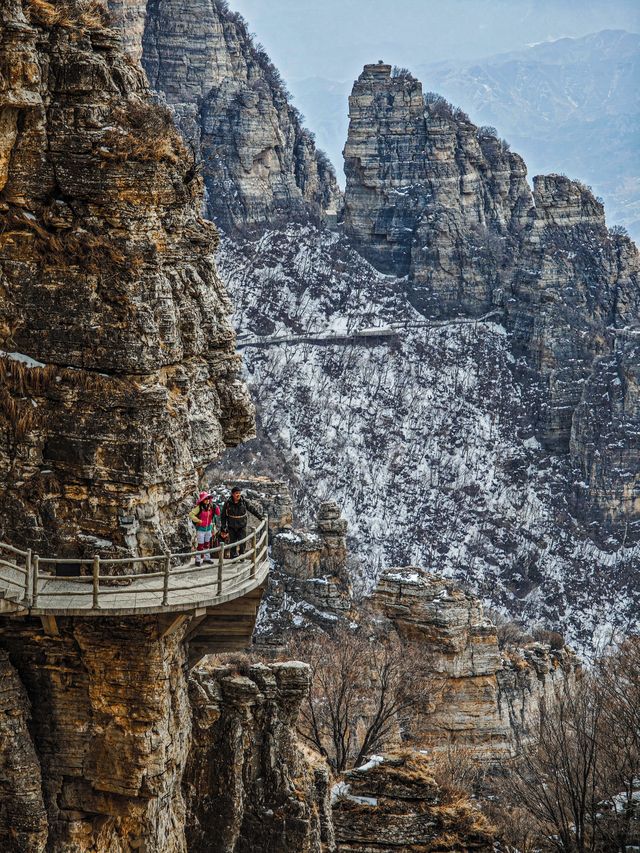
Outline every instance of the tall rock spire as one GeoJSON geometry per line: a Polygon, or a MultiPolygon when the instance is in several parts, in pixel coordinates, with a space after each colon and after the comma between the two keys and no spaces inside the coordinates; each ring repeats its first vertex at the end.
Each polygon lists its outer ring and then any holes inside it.
{"type": "Polygon", "coordinates": [[[493,309],[502,309],[519,367],[528,370],[526,385],[539,384],[535,412],[539,437],[549,451],[570,454],[580,484],[574,497],[575,509],[601,522],[604,540],[614,529],[618,538],[640,540],[640,449],[637,438],[640,431],[637,349],[628,340],[640,331],[640,263],[636,246],[617,229],[607,230],[602,204],[585,185],[561,175],[536,176],[530,191],[524,162],[489,128],[477,128],[463,111],[434,96],[423,97],[421,84],[407,72],[394,75],[389,64],[366,65],[350,96],[350,126],[345,152],[345,229],[352,242],[381,271],[407,277],[407,290],[412,303],[427,317],[479,316],[493,309]],[[613,395],[598,392],[613,370],[618,378],[613,395]]]}

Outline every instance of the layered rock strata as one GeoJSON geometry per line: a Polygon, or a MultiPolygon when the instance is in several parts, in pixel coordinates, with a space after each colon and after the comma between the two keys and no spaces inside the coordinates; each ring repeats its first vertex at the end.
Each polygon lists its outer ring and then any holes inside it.
{"type": "Polygon", "coordinates": [[[180,0],[154,0],[148,3],[127,4],[114,0],[108,4],[133,56],[140,55],[151,86],[172,105],[201,165],[207,189],[207,215],[226,230],[236,232],[272,224],[279,219],[320,219],[326,209],[335,209],[338,193],[334,172],[327,158],[316,150],[312,134],[302,127],[300,114],[291,106],[284,82],[262,48],[254,44],[242,16],[231,12],[221,0],[199,0],[195,3],[185,3],[180,0]],[[137,7],[137,20],[144,16],[144,31],[131,28],[132,7],[137,7]]]}
{"type": "Polygon", "coordinates": [[[103,25],[100,9],[70,2],[58,10],[49,3],[15,2],[4,4],[0,19],[0,112],[3,127],[0,178],[0,338],[1,358],[0,525],[2,538],[61,556],[100,549],[147,553],[185,544],[187,509],[205,463],[253,432],[253,409],[240,376],[229,317],[230,305],[214,266],[215,229],[198,216],[202,185],[168,114],[151,103],[141,72],[122,56],[117,35],[103,25]]]}
{"type": "Polygon", "coordinates": [[[40,765],[29,728],[31,721],[31,707],[24,687],[4,650],[0,650],[0,849],[7,851],[43,851],[47,838],[47,818],[43,798],[40,765]]]}
{"type": "Polygon", "coordinates": [[[329,800],[328,769],[319,759],[311,760],[302,750],[296,738],[295,727],[300,705],[309,690],[311,673],[307,664],[290,662],[268,666],[261,664],[247,665],[244,674],[230,666],[196,671],[191,681],[190,694],[194,710],[193,745],[184,783],[185,792],[191,804],[187,836],[189,853],[253,853],[257,851],[285,853],[317,853],[334,850],[329,800]]]}
{"type": "Polygon", "coordinates": [[[151,853],[185,853],[184,831],[185,807],[180,785],[190,743],[190,711],[185,673],[186,654],[180,631],[165,640],[159,639],[156,618],[143,616],[135,620],[93,619],[58,619],[57,635],[47,635],[35,619],[3,624],[0,644],[4,656],[8,652],[19,681],[11,710],[16,721],[25,716],[25,696],[30,698],[32,713],[28,734],[24,731],[6,760],[16,762],[22,757],[21,774],[15,777],[16,789],[0,792],[0,837],[13,830],[24,833],[25,822],[38,828],[38,843],[2,849],[45,850],[49,853],[123,853],[144,848],[151,853]],[[47,809],[45,821],[41,804],[47,809]]]}
{"type": "Polygon", "coordinates": [[[333,815],[338,853],[373,853],[398,849],[420,853],[431,851],[494,851],[498,835],[479,810],[457,792],[444,789],[433,780],[431,762],[423,755],[408,752],[375,757],[369,764],[348,773],[334,789],[333,815]]]}
{"type": "Polygon", "coordinates": [[[448,742],[467,747],[479,756],[488,759],[513,754],[521,742],[531,734],[542,698],[551,699],[556,688],[571,684],[580,670],[575,655],[568,649],[553,650],[547,645],[533,643],[522,648],[499,649],[496,626],[484,616],[481,602],[454,583],[416,568],[387,570],[383,573],[370,601],[373,612],[384,619],[407,642],[420,648],[428,660],[428,670],[434,674],[433,703],[416,715],[414,736],[439,748],[448,742]]]}
{"type": "MultiPolygon", "coordinates": [[[[524,377],[526,384],[540,382],[535,405],[539,436],[549,451],[571,454],[572,463],[581,471],[591,467],[582,504],[605,525],[603,540],[611,533],[637,542],[640,531],[636,471],[639,467],[634,427],[640,415],[632,384],[620,383],[621,403],[628,425],[624,438],[631,446],[624,465],[608,465],[611,448],[599,435],[592,448],[582,444],[582,428],[574,417],[581,403],[594,403],[588,389],[600,360],[613,356],[617,334],[640,327],[640,264],[635,246],[626,236],[606,228],[603,206],[583,184],[560,175],[536,176],[533,192],[528,188],[525,163],[488,129],[475,127],[461,110],[455,110],[442,99],[424,99],[421,84],[410,75],[392,76],[390,65],[366,65],[351,94],[349,135],[345,149],[345,230],[351,241],[383,272],[408,276],[408,291],[413,304],[426,316],[480,315],[500,308],[513,335],[514,356],[523,359],[531,373],[524,377]]],[[[594,417],[601,422],[610,413],[606,410],[594,417]]]]}

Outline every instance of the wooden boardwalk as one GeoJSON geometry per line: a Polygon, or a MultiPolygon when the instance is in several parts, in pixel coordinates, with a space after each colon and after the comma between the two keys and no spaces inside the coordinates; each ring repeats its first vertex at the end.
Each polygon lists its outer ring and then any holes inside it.
{"type": "Polygon", "coordinates": [[[181,566],[179,575],[170,574],[166,604],[163,600],[164,590],[158,587],[157,580],[143,575],[111,589],[101,587],[99,597],[99,608],[93,608],[91,592],[87,585],[75,579],[52,578],[43,580],[36,605],[29,608],[30,615],[60,615],[75,616],[86,615],[121,616],[175,612],[217,606],[244,595],[253,589],[262,585],[268,573],[268,565],[265,561],[258,568],[254,576],[250,575],[251,562],[246,560],[223,569],[222,592],[218,591],[218,570],[216,564],[197,567],[192,564],[181,566]],[[234,582],[239,575],[243,576],[241,582],[234,582]]]}
{"type": "Polygon", "coordinates": [[[242,597],[263,586],[269,571],[268,548],[268,526],[266,518],[243,541],[247,553],[230,559],[228,549],[216,548],[211,551],[211,562],[195,566],[195,552],[161,555],[144,558],[102,559],[98,556],[87,559],[66,560],[59,558],[47,558],[0,543],[0,613],[20,613],[38,616],[124,616],[189,612],[212,608],[242,597]],[[63,577],[55,574],[61,566],[75,566],[81,576],[63,577]],[[136,569],[135,573],[121,574],[130,567],[136,569]]]}

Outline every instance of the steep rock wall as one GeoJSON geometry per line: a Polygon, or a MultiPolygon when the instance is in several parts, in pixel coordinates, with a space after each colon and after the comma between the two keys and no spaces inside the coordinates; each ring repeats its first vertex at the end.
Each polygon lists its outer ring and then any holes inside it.
{"type": "MultiPolygon", "coordinates": [[[[21,778],[16,792],[2,797],[0,837],[8,831],[8,823],[33,787],[24,809],[33,823],[42,822],[38,795],[46,806],[46,853],[125,853],[143,848],[151,853],[185,853],[184,828],[185,807],[180,784],[190,742],[190,710],[187,693],[185,648],[179,631],[167,640],[159,639],[155,617],[141,617],[136,620],[92,619],[59,619],[57,636],[46,635],[38,619],[4,624],[0,643],[23,683],[12,713],[25,706],[21,696],[28,695],[31,702],[33,750],[23,738],[23,754],[31,760],[30,776],[21,778]]],[[[17,850],[45,849],[24,845],[17,850]]]]}
{"type": "Polygon", "coordinates": [[[448,121],[440,113],[426,110],[421,83],[410,76],[391,77],[391,65],[367,65],[356,82],[349,100],[350,131],[344,150],[347,187],[345,198],[345,232],[376,268],[401,277],[418,265],[414,248],[421,247],[419,273],[429,277],[429,286],[440,293],[445,314],[449,305],[458,307],[461,300],[481,314],[492,301],[485,274],[470,244],[472,234],[480,239],[485,228],[493,227],[504,236],[522,220],[532,203],[523,160],[494,143],[484,147],[470,122],[448,121]],[[469,278],[463,294],[458,291],[461,277],[469,278]]]}
{"type": "Polygon", "coordinates": [[[47,821],[42,793],[40,764],[29,729],[31,718],[31,707],[25,690],[6,652],[2,650],[0,654],[0,849],[7,851],[28,851],[34,853],[44,850],[47,838],[47,821]]]}
{"type": "Polygon", "coordinates": [[[329,802],[327,767],[318,761],[310,762],[297,741],[295,728],[299,707],[309,688],[310,670],[307,664],[290,662],[271,665],[253,664],[242,675],[228,666],[196,671],[191,680],[190,696],[194,710],[194,742],[184,782],[185,793],[190,804],[187,836],[190,853],[307,853],[333,850],[333,844],[329,802]]]}
{"type": "Polygon", "coordinates": [[[0,112],[4,128],[0,175],[1,258],[0,263],[1,487],[1,537],[62,555],[101,548],[147,553],[185,542],[185,512],[205,463],[253,432],[253,408],[240,378],[234,334],[228,320],[230,305],[214,265],[215,230],[197,214],[202,187],[168,114],[151,104],[141,72],[122,56],[117,35],[103,26],[100,10],[89,13],[86,4],[67,4],[62,11],[28,0],[4,4],[0,21],[0,112]]]}
{"type": "MultiPolygon", "coordinates": [[[[580,183],[559,175],[536,176],[532,193],[527,185],[525,163],[489,130],[475,127],[461,110],[454,110],[442,100],[424,101],[420,83],[409,75],[391,76],[390,65],[366,65],[350,97],[350,129],[345,151],[345,231],[356,247],[383,272],[408,276],[408,293],[413,304],[426,316],[480,315],[497,307],[503,310],[516,358],[522,358],[531,372],[523,381],[538,380],[537,430],[547,450],[568,454],[578,470],[593,466],[582,504],[608,523],[601,539],[611,534],[636,541],[640,535],[640,518],[637,511],[638,485],[633,476],[640,462],[635,449],[626,455],[631,466],[606,466],[610,454],[604,444],[595,455],[582,445],[580,427],[572,434],[573,420],[597,361],[614,353],[616,330],[640,327],[640,263],[637,250],[628,238],[606,228],[602,204],[580,183]],[[590,488],[595,481],[606,485],[590,488]]],[[[624,385],[626,419],[633,424],[640,415],[636,396],[624,385]]],[[[637,443],[632,429],[625,437],[634,449],[637,443]]]]}
{"type": "Polygon", "coordinates": [[[256,227],[272,226],[279,219],[320,219],[327,208],[334,209],[339,194],[333,170],[327,158],[316,150],[312,135],[302,127],[300,114],[291,106],[283,81],[262,48],[254,44],[243,19],[217,0],[199,0],[187,3],[182,0],[152,0],[145,4],[138,2],[138,17],[145,16],[144,34],[132,39],[131,12],[120,2],[110,0],[109,6],[132,55],[140,55],[151,86],[171,104],[201,163],[207,190],[206,208],[208,216],[227,231],[238,232],[256,227]]]}

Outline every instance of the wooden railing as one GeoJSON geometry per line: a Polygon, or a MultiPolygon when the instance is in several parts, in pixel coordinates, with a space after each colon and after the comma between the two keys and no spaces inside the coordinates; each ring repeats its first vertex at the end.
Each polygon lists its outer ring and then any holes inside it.
{"type": "Polygon", "coordinates": [[[212,569],[217,568],[217,595],[229,594],[242,589],[256,574],[268,557],[268,521],[266,518],[243,539],[231,545],[225,544],[202,551],[188,551],[144,557],[102,558],[98,555],[88,558],[59,558],[43,557],[31,550],[21,550],[0,541],[0,594],[6,599],[30,608],[56,607],[50,600],[70,595],[65,583],[74,584],[74,595],[91,596],[91,609],[101,609],[101,595],[130,595],[137,591],[135,582],[144,581],[144,593],[162,593],[162,606],[168,606],[170,593],[192,591],[212,584],[212,569]],[[184,585],[171,583],[172,580],[194,572],[201,573],[202,578],[184,585]],[[58,566],[78,567],[78,575],[68,576],[55,574],[58,566]],[[41,602],[44,585],[54,579],[62,583],[46,590],[47,606],[41,602]],[[196,556],[210,555],[212,561],[196,567],[192,562],[196,556]],[[122,568],[138,566],[143,571],[119,573],[122,568]],[[235,574],[225,577],[225,569],[236,566],[238,570],[235,574]],[[78,593],[77,584],[87,585],[87,593],[78,593]],[[225,556],[233,550],[237,553],[235,557],[225,556]],[[238,554],[239,547],[245,548],[244,553],[238,554]],[[147,582],[157,579],[157,586],[147,582]]]}

